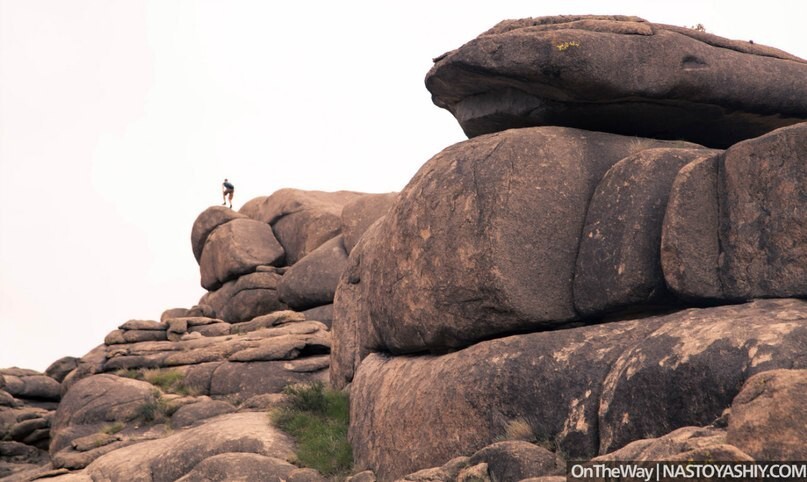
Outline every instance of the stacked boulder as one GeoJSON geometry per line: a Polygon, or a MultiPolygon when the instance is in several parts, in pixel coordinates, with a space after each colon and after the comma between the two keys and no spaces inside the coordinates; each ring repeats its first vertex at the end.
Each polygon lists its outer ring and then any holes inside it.
{"type": "Polygon", "coordinates": [[[316,317],[330,323],[330,309],[324,308],[332,304],[338,279],[347,263],[347,255],[368,226],[389,209],[395,194],[365,194],[345,191],[335,192],[305,191],[294,189],[282,189],[269,196],[256,198],[246,203],[238,213],[224,207],[214,206],[201,213],[194,224],[192,232],[193,251],[200,266],[202,286],[210,291],[200,301],[197,310],[231,323],[246,321],[257,316],[288,308],[300,311],[319,308],[316,317]]]}
{"type": "MultiPolygon", "coordinates": [[[[335,387],[351,386],[351,440],[357,465],[372,468],[379,480],[391,480],[477,451],[505,436],[513,423],[525,424],[533,438],[566,457],[587,458],[612,453],[636,440],[665,436],[678,427],[705,427],[738,401],[741,388],[753,375],[780,368],[806,369],[807,298],[807,62],[772,48],[629,17],[571,16],[505,21],[454,51],[437,58],[425,81],[435,103],[453,113],[471,139],[443,150],[420,169],[385,216],[372,225],[351,252],[335,296],[330,380],[335,387]]],[[[805,444],[793,437],[777,446],[773,430],[769,442],[780,448],[765,453],[734,445],[750,459],[771,460],[805,444]]],[[[748,437],[749,423],[728,439],[748,437]]]]}
{"type": "Polygon", "coordinates": [[[47,451],[50,441],[50,428],[54,413],[61,397],[60,383],[70,366],[75,366],[75,358],[64,358],[50,366],[45,374],[32,370],[16,368],[0,369],[0,478],[47,464],[49,460],[47,451]]]}
{"type": "Polygon", "coordinates": [[[287,189],[248,202],[240,213],[217,205],[202,212],[194,223],[191,236],[192,252],[199,263],[202,286],[209,290],[194,307],[166,309],[159,320],[129,320],[108,334],[103,343],[81,358],[66,358],[54,364],[45,375],[22,369],[4,369],[0,378],[1,475],[15,473],[13,481],[65,475],[68,479],[165,480],[218,476],[255,478],[276,476],[284,480],[319,481],[322,477],[287,463],[293,453],[291,440],[271,426],[264,412],[283,400],[282,390],[290,384],[328,381],[333,295],[350,251],[367,228],[388,210],[396,194],[328,193],[287,189]]]}

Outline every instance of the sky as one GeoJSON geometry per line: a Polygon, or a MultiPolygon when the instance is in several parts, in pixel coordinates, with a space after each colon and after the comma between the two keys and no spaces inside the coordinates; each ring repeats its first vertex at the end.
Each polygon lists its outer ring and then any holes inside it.
{"type": "Polygon", "coordinates": [[[709,32],[729,38],[755,41],[807,58],[807,36],[803,33],[807,2],[774,0],[764,2],[710,1],[428,1],[316,1],[282,2],[235,0],[0,0],[0,249],[0,368],[14,366],[43,370],[61,356],[81,356],[102,342],[105,335],[129,319],[158,319],[165,308],[193,306],[204,293],[189,240],[193,220],[208,206],[221,203],[220,184],[226,176],[236,185],[235,207],[281,188],[385,192],[401,190],[422,164],[442,149],[465,138],[451,114],[433,105],[423,80],[435,57],[460,46],[503,19],[565,14],[619,14],[640,16],[650,21],[683,26],[704,25],[709,32]]]}

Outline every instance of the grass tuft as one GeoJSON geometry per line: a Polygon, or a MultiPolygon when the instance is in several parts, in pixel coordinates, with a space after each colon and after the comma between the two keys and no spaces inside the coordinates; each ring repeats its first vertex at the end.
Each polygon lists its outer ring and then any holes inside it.
{"type": "Polygon", "coordinates": [[[163,391],[167,393],[173,393],[186,396],[194,396],[199,395],[198,390],[185,384],[185,375],[177,370],[167,369],[150,369],[142,372],[142,379],[158,387],[163,391]]]}
{"type": "Polygon", "coordinates": [[[326,476],[347,475],[352,465],[352,451],[347,439],[349,420],[349,402],[347,394],[325,388],[321,381],[309,384],[291,385],[284,389],[287,399],[283,406],[271,412],[270,416],[274,424],[291,435],[298,444],[297,462],[305,467],[314,468],[326,476]]]}
{"type": "Polygon", "coordinates": [[[155,389],[151,397],[137,408],[136,414],[136,418],[148,423],[156,422],[159,423],[165,422],[178,408],[169,401],[163,398],[161,392],[155,389]]]}
{"type": "Polygon", "coordinates": [[[102,427],[100,431],[104,434],[111,435],[115,434],[123,430],[125,426],[121,421],[117,421],[110,424],[107,424],[102,427]]]}

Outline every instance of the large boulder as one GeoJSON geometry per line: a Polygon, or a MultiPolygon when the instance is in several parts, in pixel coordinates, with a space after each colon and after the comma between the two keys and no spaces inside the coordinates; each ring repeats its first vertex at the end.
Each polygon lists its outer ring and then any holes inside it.
{"type": "Polygon", "coordinates": [[[59,382],[49,376],[33,370],[14,368],[10,368],[0,370],[0,389],[8,393],[16,398],[27,399],[34,399],[52,401],[59,401],[61,393],[61,387],[59,382]]]}
{"type": "Polygon", "coordinates": [[[651,23],[636,17],[612,16],[556,16],[504,21],[458,49],[439,56],[425,79],[435,104],[451,111],[469,137],[526,126],[555,125],[655,138],[684,139],[713,147],[725,148],[735,143],[807,119],[807,62],[784,52],[750,42],[730,40],[692,29],[651,23]]]}
{"type": "Polygon", "coordinates": [[[216,228],[208,238],[200,260],[201,282],[203,287],[209,290],[216,290],[223,283],[248,273],[254,272],[258,266],[275,264],[282,260],[284,255],[283,249],[276,239],[271,228],[267,224],[249,219],[237,219],[216,228]]]}
{"type": "MultiPolygon", "coordinates": [[[[371,349],[401,353],[461,347],[491,336],[558,325],[577,318],[573,300],[573,278],[579,242],[591,196],[605,173],[618,161],[644,149],[656,147],[697,147],[690,144],[632,138],[609,134],[554,127],[511,130],[477,138],[451,146],[427,162],[405,188],[388,214],[382,218],[371,243],[363,241],[351,252],[349,290],[359,290],[373,326],[361,325],[360,331],[377,331],[379,344],[371,349]]],[[[342,310],[337,305],[337,324],[342,310]]]]}
{"type": "Polygon", "coordinates": [[[634,441],[622,448],[605,455],[592,459],[592,463],[621,461],[640,462],[667,461],[700,461],[711,462],[720,461],[753,462],[753,458],[727,442],[726,430],[714,427],[682,427],[658,438],[643,439],[634,441]]]}
{"type": "Polygon", "coordinates": [[[443,463],[453,457],[478,450],[502,436],[514,419],[528,424],[535,439],[548,443],[574,458],[589,457],[610,452],[636,440],[664,435],[679,427],[707,425],[720,417],[751,375],[782,367],[806,368],[803,347],[807,345],[807,301],[789,299],[757,301],[743,305],[687,310],[672,314],[555,331],[524,334],[482,342],[451,354],[395,357],[372,353],[361,363],[352,384],[350,437],[357,465],[371,467],[382,481],[443,463]]]}
{"type": "Polygon", "coordinates": [[[724,255],[719,269],[726,297],[745,299],[765,297],[807,296],[807,122],[794,126],[781,129],[764,136],[737,144],[726,151],[719,169],[721,180],[719,191],[720,207],[723,214],[719,232],[724,255]]]}
{"type": "Polygon", "coordinates": [[[734,399],[727,429],[727,442],[736,446],[757,460],[766,461],[807,461],[807,407],[804,402],[807,391],[807,370],[801,370],[773,370],[758,374],[748,379],[739,395],[734,399]]]}
{"type": "Polygon", "coordinates": [[[343,237],[340,235],[324,243],[285,272],[277,288],[280,300],[295,310],[305,310],[309,308],[332,303],[339,279],[347,265],[348,257],[343,244],[343,237]]]}
{"type": "Polygon", "coordinates": [[[88,377],[78,382],[65,394],[53,419],[52,426],[50,452],[54,454],[69,446],[73,440],[99,432],[104,425],[115,422],[127,423],[136,420],[141,416],[143,406],[155,403],[154,386],[146,382],[107,374],[101,374],[88,377]]]}
{"type": "Polygon", "coordinates": [[[705,160],[683,169],[671,190],[662,238],[661,261],[665,277],[672,290],[684,297],[694,299],[742,300],[763,297],[807,296],[807,226],[804,221],[807,207],[807,122],[774,131],[764,136],[739,143],[729,149],[716,160],[705,160]]]}
{"type": "MultiPolygon", "coordinates": [[[[146,480],[155,482],[176,480],[189,473],[201,463],[213,457],[223,454],[250,453],[275,459],[287,460],[293,456],[292,441],[284,434],[271,425],[265,412],[247,412],[219,416],[198,427],[191,428],[160,439],[143,442],[116,450],[100,457],[85,469],[85,474],[95,480],[146,480]]],[[[208,467],[215,462],[211,461],[201,467],[208,467]]],[[[273,465],[280,466],[280,461],[273,461],[273,465]]],[[[237,469],[231,467],[232,472],[237,475],[237,469]]]]}
{"type": "Polygon", "coordinates": [[[660,262],[660,243],[664,216],[671,185],[680,169],[689,163],[716,157],[720,151],[697,149],[679,149],[661,148],[645,150],[619,161],[611,168],[597,187],[590,202],[577,256],[574,283],[574,300],[577,311],[584,316],[636,305],[659,301],[668,295],[660,262]]]}
{"type": "Polygon", "coordinates": [[[200,305],[209,305],[216,317],[230,323],[236,323],[250,320],[258,316],[286,309],[286,305],[279,300],[277,288],[282,276],[277,271],[269,269],[261,269],[257,272],[242,276],[236,280],[225,283],[222,287],[215,291],[205,294],[200,300],[200,305]]]}
{"type": "Polygon", "coordinates": [[[342,208],[348,203],[364,195],[360,193],[345,191],[332,192],[310,191],[295,189],[281,189],[267,197],[255,198],[244,205],[239,212],[252,218],[271,225],[278,240],[285,250],[287,265],[292,265],[322,244],[340,233],[342,208]]]}
{"type": "Polygon", "coordinates": [[[717,300],[724,297],[718,269],[720,250],[718,230],[719,218],[719,210],[717,194],[718,170],[718,157],[711,157],[692,162],[681,169],[671,187],[664,219],[660,244],[660,262],[667,287],[679,297],[686,300],[717,300]]]}
{"type": "Polygon", "coordinates": [[[348,255],[364,233],[376,220],[385,215],[398,197],[398,193],[369,194],[361,197],[345,205],[341,213],[342,225],[341,229],[345,249],[348,255]]]}
{"type": "Polygon", "coordinates": [[[297,467],[281,459],[252,453],[233,453],[229,452],[207,458],[194,467],[188,474],[176,481],[179,482],[193,482],[197,481],[214,482],[243,481],[258,480],[270,482],[287,482],[290,473],[297,467]]]}
{"type": "Polygon", "coordinates": [[[364,253],[379,243],[383,221],[383,216],[369,228],[351,253],[348,264],[341,277],[335,295],[333,306],[332,341],[331,362],[329,376],[331,385],[339,389],[343,388],[353,379],[356,369],[364,358],[371,353],[371,348],[379,345],[370,315],[370,304],[366,299],[366,288],[361,282],[364,266],[363,259],[364,253]]]}
{"type": "Polygon", "coordinates": [[[202,252],[208,237],[217,227],[236,219],[248,217],[224,206],[213,206],[200,213],[193,223],[191,237],[192,251],[197,262],[201,261],[202,252]]]}

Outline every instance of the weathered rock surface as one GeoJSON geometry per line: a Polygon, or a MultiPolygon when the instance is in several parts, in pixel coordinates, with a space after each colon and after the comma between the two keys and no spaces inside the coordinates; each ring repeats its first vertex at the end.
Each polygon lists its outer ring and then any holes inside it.
{"type": "MultiPolygon", "coordinates": [[[[650,147],[694,147],[690,144],[636,139],[616,135],[561,128],[548,127],[514,130],[476,138],[450,147],[427,162],[404,190],[390,212],[380,220],[372,242],[362,242],[351,252],[348,283],[369,310],[372,327],[363,316],[349,315],[360,322],[362,331],[376,330],[379,344],[368,348],[399,353],[460,347],[493,336],[557,325],[576,318],[573,300],[573,278],[578,248],[590,197],[607,170],[621,159],[650,147]]],[[[345,311],[336,305],[336,324],[345,311]]]]}
{"type": "Polygon", "coordinates": [[[343,273],[337,288],[333,305],[334,321],[332,325],[332,341],[331,362],[329,377],[331,385],[339,389],[344,388],[353,378],[356,370],[363,359],[371,352],[370,347],[379,345],[370,315],[370,304],[366,301],[365,286],[361,285],[361,277],[364,269],[363,256],[365,249],[369,250],[379,242],[380,230],[384,218],[380,218],[369,228],[351,253],[348,266],[343,273]]]}
{"type": "Polygon", "coordinates": [[[252,453],[224,453],[207,458],[194,467],[190,472],[178,480],[178,482],[211,481],[227,482],[232,481],[251,481],[286,482],[290,473],[298,468],[284,460],[274,457],[269,457],[252,453]]]}
{"type": "Polygon", "coordinates": [[[361,364],[351,387],[351,438],[356,462],[373,468],[382,481],[438,464],[454,456],[470,453],[492,442],[513,418],[527,420],[537,440],[546,440],[573,457],[587,457],[615,450],[634,440],[663,435],[678,427],[709,424],[720,416],[740,390],[745,379],[757,373],[781,367],[804,368],[807,364],[802,351],[807,342],[807,302],[799,300],[761,300],[743,305],[687,310],[674,314],[550,332],[519,335],[479,343],[460,351],[441,356],[393,357],[371,354],[361,364]],[[424,442],[424,435],[439,434],[440,443],[424,442]]]}
{"type": "Polygon", "coordinates": [[[670,290],[680,297],[687,300],[717,300],[724,296],[718,268],[720,254],[720,243],[718,234],[719,212],[717,192],[718,158],[714,157],[695,161],[681,168],[671,187],[663,224],[660,246],[660,260],[666,284],[670,290]]]}
{"type": "Polygon", "coordinates": [[[778,130],[767,135],[737,144],[725,152],[720,169],[721,175],[719,190],[721,213],[720,240],[725,253],[721,267],[721,279],[726,297],[737,298],[807,296],[807,122],[798,125],[778,130]]]}
{"type": "Polygon", "coordinates": [[[737,142],[807,119],[807,62],[779,50],[747,42],[730,40],[691,29],[650,23],[636,17],[612,16],[557,16],[504,21],[458,49],[439,57],[425,79],[435,104],[451,111],[469,137],[514,128],[549,125],[572,127],[646,137],[687,140],[722,149],[737,142]]]}
{"type": "Polygon", "coordinates": [[[198,423],[203,420],[220,415],[233,412],[237,409],[229,403],[223,401],[211,400],[207,400],[196,403],[189,404],[181,407],[171,415],[171,426],[174,428],[187,427],[198,423]]]}
{"type": "Polygon", "coordinates": [[[344,247],[348,255],[365,231],[378,219],[387,213],[398,196],[398,193],[384,193],[382,194],[369,194],[361,197],[345,205],[342,211],[341,218],[342,222],[341,229],[344,247]]]}
{"type": "Polygon", "coordinates": [[[258,266],[275,264],[281,261],[284,255],[283,249],[275,237],[271,227],[263,223],[249,219],[236,219],[215,229],[208,238],[200,261],[201,281],[202,286],[209,290],[216,290],[224,283],[245,274],[254,272],[258,266]]]}
{"type": "Polygon", "coordinates": [[[683,427],[658,438],[637,440],[620,449],[605,455],[594,458],[591,462],[627,461],[643,462],[648,461],[728,461],[749,462],[755,460],[736,447],[727,443],[725,429],[710,427],[683,427]]]}
{"type": "Polygon", "coordinates": [[[473,466],[482,463],[487,463],[488,471],[493,480],[520,480],[533,477],[562,474],[565,469],[565,463],[552,452],[542,447],[523,441],[502,441],[488,446],[478,451],[470,457],[469,464],[473,466]]]}
{"type": "Polygon", "coordinates": [[[807,123],[801,123],[732,146],[716,161],[704,161],[682,171],[671,192],[662,239],[662,265],[668,285],[683,297],[693,299],[745,300],[760,297],[807,296],[807,229],[805,225],[807,204],[807,123]]]}
{"type": "Polygon", "coordinates": [[[58,401],[60,398],[61,390],[60,383],[51,377],[32,370],[13,368],[0,370],[0,389],[8,393],[16,398],[27,399],[37,399],[51,401],[58,401]]]}
{"type": "Polygon", "coordinates": [[[220,319],[232,323],[236,323],[250,320],[258,316],[286,309],[286,305],[280,301],[277,292],[277,287],[281,279],[281,275],[273,271],[258,271],[240,277],[236,280],[226,283],[218,290],[205,294],[200,300],[200,305],[204,304],[210,306],[215,316],[220,319]]]}
{"type": "Polygon", "coordinates": [[[247,218],[248,217],[223,206],[213,206],[200,213],[193,224],[191,235],[192,250],[197,263],[201,260],[203,249],[210,234],[218,227],[235,219],[247,218]]]}
{"type": "Polygon", "coordinates": [[[0,441],[0,478],[5,479],[13,474],[45,465],[49,460],[47,452],[23,443],[12,441],[0,441]]]}
{"type": "Polygon", "coordinates": [[[328,304],[326,305],[318,306],[314,308],[307,309],[302,312],[306,319],[319,321],[331,328],[334,316],[333,311],[333,304],[328,304]]]}
{"type": "Polygon", "coordinates": [[[78,366],[79,359],[71,356],[67,356],[59,359],[54,362],[46,369],[45,374],[60,383],[64,380],[67,375],[78,366]]]}
{"type": "Polygon", "coordinates": [[[239,212],[252,218],[271,225],[278,240],[285,250],[287,265],[291,266],[325,242],[339,234],[341,229],[341,211],[346,204],[362,196],[364,194],[346,191],[331,192],[309,191],[294,189],[281,189],[269,196],[256,198],[245,204],[239,212]]]}
{"type": "Polygon", "coordinates": [[[607,173],[597,187],[589,204],[577,258],[574,279],[574,306],[582,316],[593,315],[633,305],[640,305],[655,302],[668,296],[660,261],[660,243],[664,216],[671,185],[680,169],[689,163],[716,157],[719,151],[699,149],[678,149],[663,148],[645,150],[619,161],[607,173]]]}
{"type": "Polygon", "coordinates": [[[748,379],[738,396],[733,401],[727,432],[727,442],[737,447],[758,461],[802,461],[807,459],[807,407],[804,402],[807,391],[807,370],[773,370],[758,374],[748,379]]]}
{"type": "Polygon", "coordinates": [[[105,374],[91,376],[79,381],[66,393],[57,410],[52,423],[50,453],[54,454],[69,446],[72,441],[78,438],[99,432],[103,425],[115,422],[127,423],[137,419],[142,413],[142,406],[155,403],[154,386],[146,382],[105,374]]]}
{"type": "Polygon", "coordinates": [[[348,257],[343,244],[343,239],[341,235],[326,242],[299,261],[284,274],[277,288],[280,300],[295,310],[301,310],[332,303],[339,279],[347,265],[348,257]]]}
{"type": "MultiPolygon", "coordinates": [[[[247,412],[219,416],[198,427],[191,428],[157,440],[147,441],[116,450],[97,459],[85,469],[85,474],[95,480],[117,480],[174,481],[186,475],[205,460],[220,454],[239,453],[250,453],[285,460],[293,455],[292,444],[287,436],[271,426],[265,413],[247,412]]],[[[221,461],[214,461],[209,464],[215,464],[221,461]]]]}

